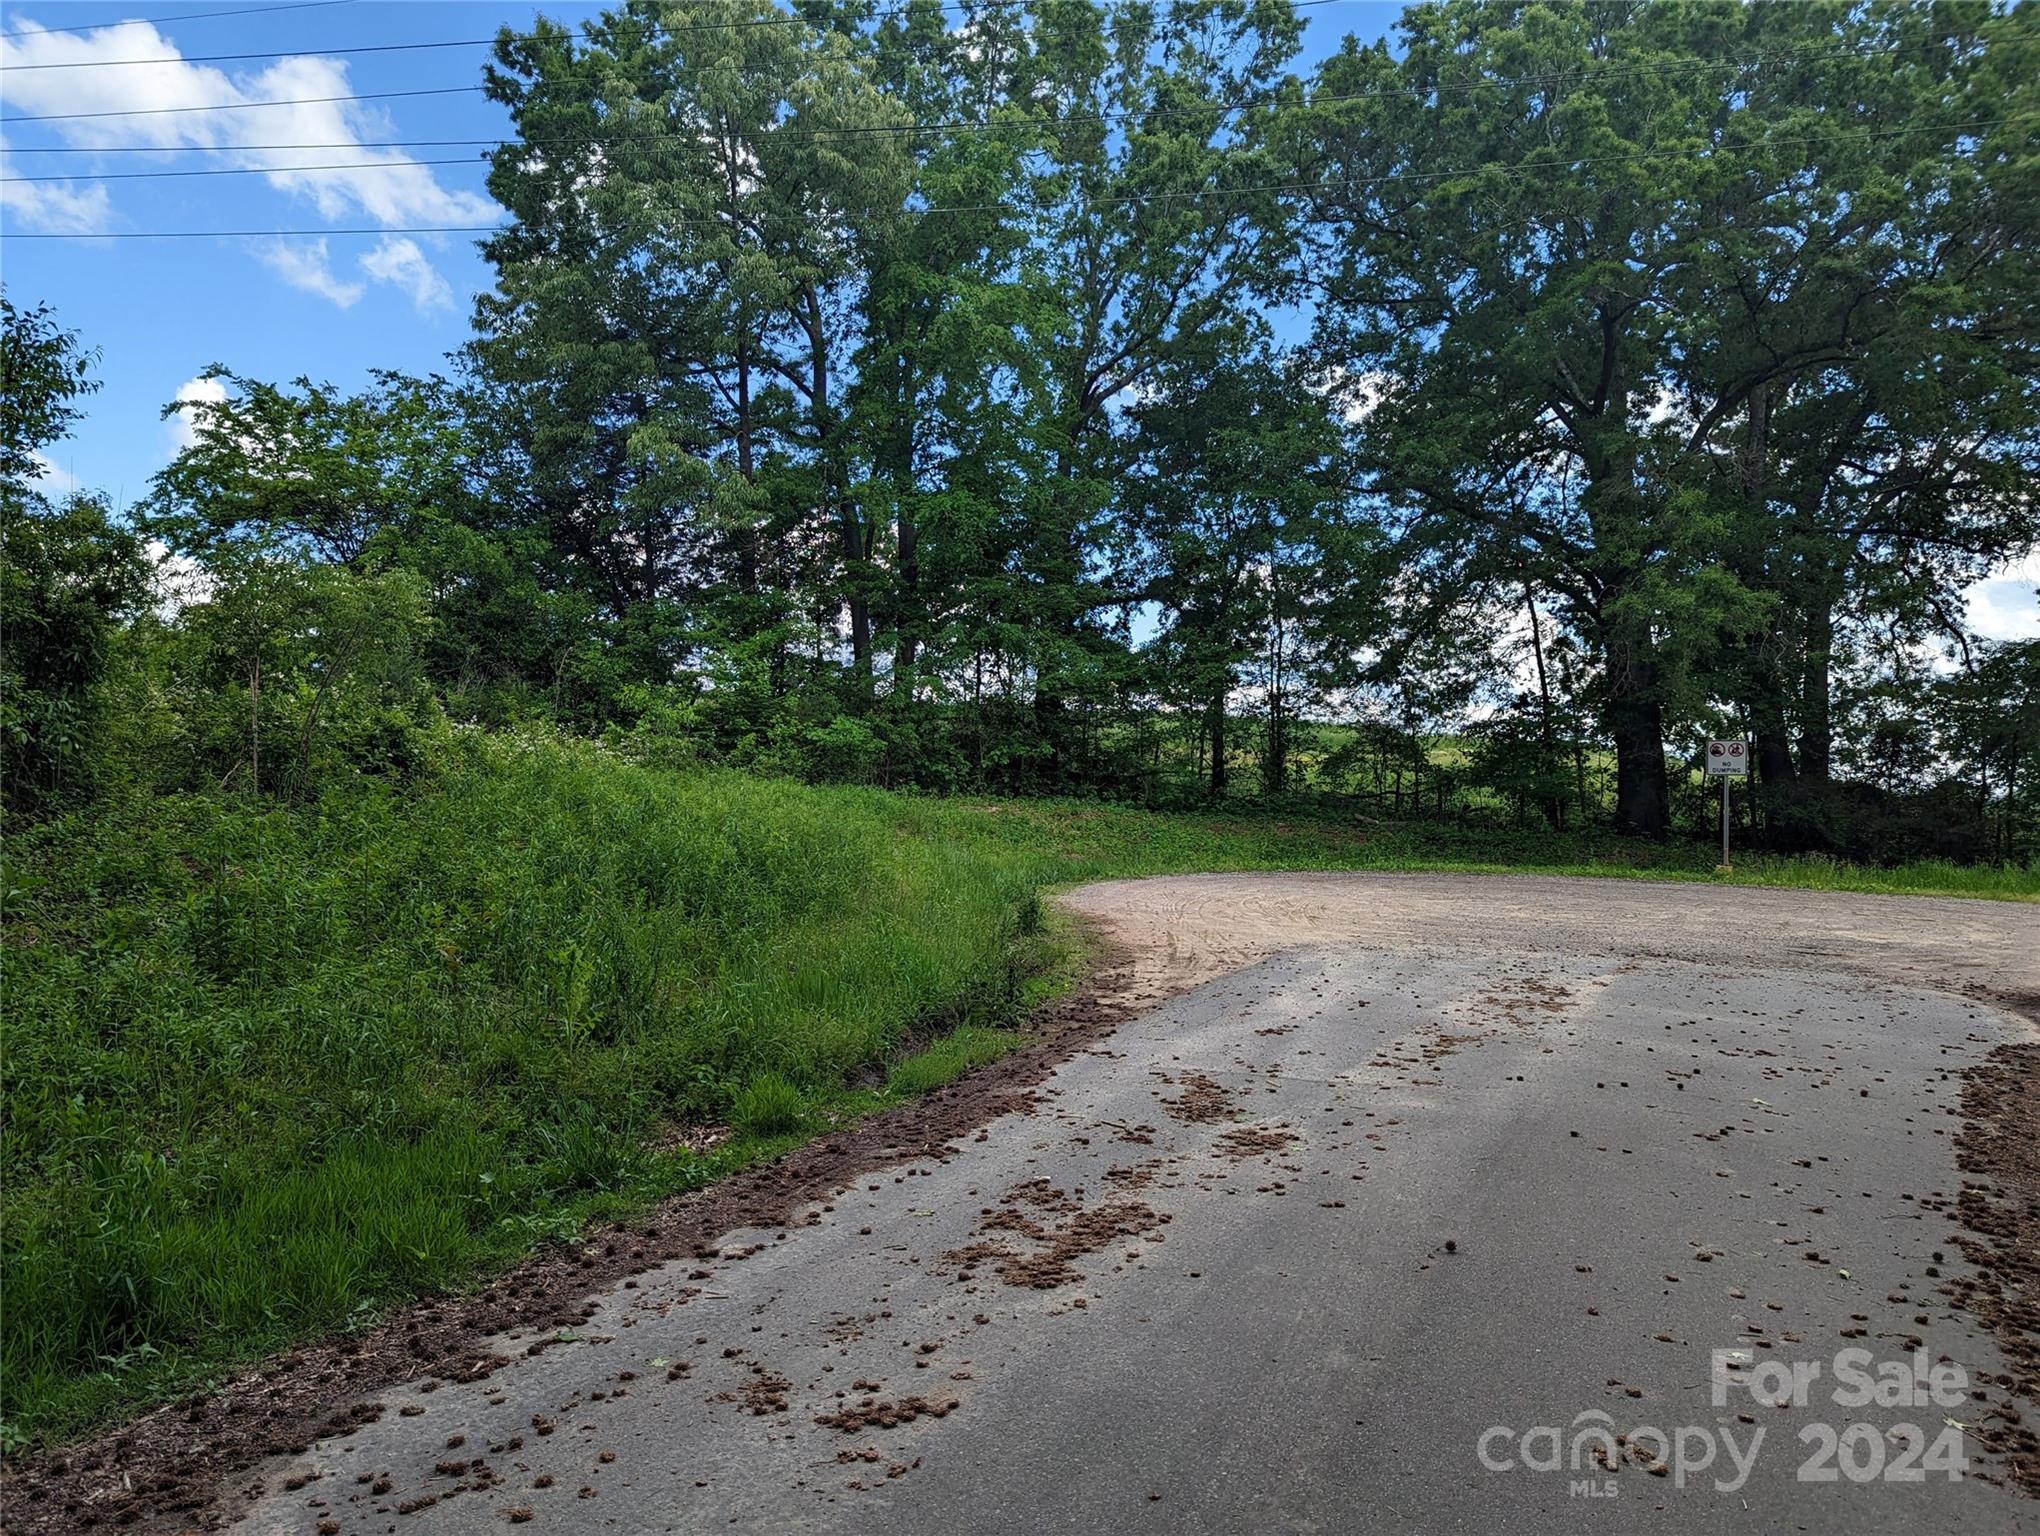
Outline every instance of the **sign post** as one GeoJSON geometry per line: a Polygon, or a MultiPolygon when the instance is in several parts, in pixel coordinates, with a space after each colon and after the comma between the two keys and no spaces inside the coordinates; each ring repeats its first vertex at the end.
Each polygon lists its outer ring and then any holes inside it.
{"type": "Polygon", "coordinates": [[[1719,777],[1722,787],[1722,815],[1721,828],[1722,850],[1719,872],[1730,872],[1730,802],[1729,785],[1731,778],[1747,776],[1748,770],[1748,744],[1745,740],[1717,741],[1707,744],[1706,772],[1709,777],[1719,777]]]}

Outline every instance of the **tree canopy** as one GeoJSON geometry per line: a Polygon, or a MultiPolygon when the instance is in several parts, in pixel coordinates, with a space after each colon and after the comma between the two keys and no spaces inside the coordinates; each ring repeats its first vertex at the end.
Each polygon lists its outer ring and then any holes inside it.
{"type": "MultiPolygon", "coordinates": [[[[1878,0],[1752,6],[1705,0],[1425,0],[1390,36],[1299,67],[1300,15],[1287,0],[752,6],[629,1],[586,21],[502,34],[484,84],[514,125],[489,170],[507,222],[482,244],[494,278],[446,379],[378,374],[356,391],[214,373],[225,389],[131,523],[54,510],[34,489],[35,454],[75,413],[90,360],[44,310],[7,311],[9,518],[90,546],[138,529],[208,575],[188,621],[144,614],[135,624],[210,630],[211,686],[238,691],[234,728],[205,733],[213,778],[269,750],[246,784],[286,792],[324,751],[405,756],[334,718],[358,707],[399,723],[426,707],[491,725],[535,713],[674,753],[829,778],[1188,799],[1320,792],[1385,810],[1612,822],[1651,837],[1708,815],[1693,768],[1709,735],[1749,735],[1758,767],[1751,828],[1779,844],[1957,852],[2031,835],[2031,733],[1989,728],[1987,698],[2024,719],[2025,652],[1967,633],[1962,590],[2036,543],[2036,27],[2030,7],[1878,0]],[[1953,784],[1975,809],[1958,837],[1941,810],[1901,813],[1953,784]]],[[[125,586],[77,578],[109,626],[138,611],[125,586]]]]}

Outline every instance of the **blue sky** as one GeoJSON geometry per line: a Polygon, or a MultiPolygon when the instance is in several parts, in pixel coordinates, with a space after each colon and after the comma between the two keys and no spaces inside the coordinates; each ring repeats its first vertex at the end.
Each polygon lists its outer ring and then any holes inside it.
{"type": "MultiPolygon", "coordinates": [[[[471,235],[385,235],[388,228],[492,223],[480,146],[346,149],[390,140],[487,139],[507,131],[507,116],[477,91],[484,45],[322,57],[311,50],[489,38],[499,26],[526,27],[537,13],[578,21],[599,9],[587,0],[535,5],[475,0],[146,0],[28,0],[0,9],[0,101],[6,118],[384,92],[435,92],[382,100],[0,124],[0,176],[74,178],[0,185],[0,236],[65,232],[78,238],[0,241],[0,278],[18,306],[45,301],[100,354],[101,391],[72,438],[51,448],[51,484],[101,489],[125,506],[175,452],[179,428],[159,415],[210,363],[269,380],[304,375],[352,388],[374,367],[429,372],[466,338],[473,297],[489,283],[471,235]],[[326,231],[283,238],[155,240],[91,238],[96,233],[203,229],[326,231]],[[257,167],[255,174],[91,181],[81,173],[257,167]],[[363,161],[374,168],[291,173],[289,167],[363,161]],[[108,60],[165,57],[175,63],[119,67],[108,60]],[[206,56],[242,52],[279,56],[208,62],[206,56]],[[21,66],[85,61],[87,68],[26,69],[21,66]],[[115,146],[166,146],[145,154],[115,146]]],[[[1971,622],[1986,635],[2040,634],[2039,560],[1971,590],[1971,622]]],[[[1345,35],[1382,36],[1401,8],[1384,0],[1314,0],[1306,6],[1305,66],[1334,50],[1345,35]]]]}
{"type": "MultiPolygon", "coordinates": [[[[305,374],[351,386],[375,366],[428,371],[464,339],[473,295],[488,279],[470,236],[332,236],[286,240],[7,240],[0,252],[7,289],[17,305],[45,299],[102,354],[103,389],[74,438],[51,452],[60,469],[124,502],[137,495],[174,449],[175,425],[158,420],[158,411],[211,362],[269,379],[305,374]]],[[[323,229],[493,222],[478,148],[277,151],[218,147],[173,153],[36,154],[49,146],[199,142],[220,146],[489,137],[508,127],[504,112],[474,91],[385,101],[4,126],[6,176],[462,157],[472,163],[342,173],[252,174],[61,184],[27,202],[22,183],[6,187],[5,230],[323,229]]],[[[340,58],[290,58],[152,68],[20,71],[0,75],[6,117],[136,106],[474,86],[486,48],[462,48],[340,58]]],[[[351,3],[0,41],[10,64],[23,58],[186,56],[490,36],[499,25],[529,26],[534,6],[473,3],[351,3]]],[[[239,9],[262,0],[146,0],[128,4],[10,4],[2,30],[97,26],[130,17],[239,9]]],[[[591,14],[589,6],[564,6],[552,14],[591,14]]]]}
{"type": "MultiPolygon", "coordinates": [[[[102,355],[102,388],[75,436],[49,453],[60,476],[131,501],[174,451],[177,427],[158,412],[212,362],[261,378],[312,377],[351,387],[373,367],[430,371],[465,338],[473,298],[490,277],[469,236],[327,235],[275,240],[6,240],[0,270],[16,304],[45,300],[102,355]]],[[[106,117],[4,126],[5,176],[381,161],[391,169],[6,185],[4,232],[366,228],[492,222],[479,147],[284,151],[266,145],[488,138],[507,131],[508,115],[471,88],[452,94],[304,107],[106,117]],[[172,153],[37,153],[48,148],[144,144],[208,145],[172,153]],[[460,165],[400,164],[452,158],[460,165]]],[[[593,3],[503,4],[472,0],[362,0],[245,12],[276,0],[80,0],[24,4],[5,7],[4,63],[175,56],[195,62],[163,67],[7,70],[0,77],[6,116],[475,86],[487,48],[465,47],[363,55],[195,63],[206,55],[491,37],[499,26],[527,27],[539,12],[574,21],[597,13],[593,3]],[[130,18],[183,15],[192,19],[107,29],[130,18]],[[28,28],[95,29],[37,38],[28,28]]],[[[1330,52],[1347,30],[1377,36],[1391,24],[1397,5],[1335,0],[1306,7],[1309,59],[1330,52]]]]}

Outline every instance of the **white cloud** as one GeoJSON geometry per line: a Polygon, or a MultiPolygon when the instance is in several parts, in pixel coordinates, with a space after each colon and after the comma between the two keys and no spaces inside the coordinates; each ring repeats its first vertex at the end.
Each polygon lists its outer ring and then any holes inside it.
{"type": "Polygon", "coordinates": [[[205,406],[224,404],[229,396],[225,383],[215,378],[196,377],[179,386],[174,398],[180,409],[167,420],[171,431],[173,455],[193,446],[197,439],[198,420],[205,406]]]}
{"type": "Polygon", "coordinates": [[[431,265],[413,239],[387,237],[360,258],[359,265],[375,281],[394,285],[407,292],[420,313],[452,308],[453,296],[450,287],[431,265]]]}
{"type": "MultiPolygon", "coordinates": [[[[329,220],[351,219],[387,226],[493,224],[502,211],[484,194],[442,185],[435,172],[402,151],[364,146],[363,139],[389,136],[394,129],[382,114],[358,102],[301,100],[349,95],[352,87],[344,61],[288,57],[237,75],[182,60],[176,47],[147,22],[125,22],[82,33],[45,32],[17,13],[9,17],[15,35],[0,40],[0,69],[6,70],[10,109],[20,116],[178,108],[149,115],[72,119],[44,125],[45,131],[83,149],[136,144],[209,151],[202,164],[259,170],[260,181],[329,220]],[[159,57],[167,62],[118,68],[90,67],[108,60],[159,57]],[[358,168],[319,172],[305,168],[335,162],[358,168]],[[244,103],[287,100],[294,103],[246,110],[244,103]],[[320,145],[312,149],[266,149],[279,143],[320,145]],[[31,64],[85,65],[80,68],[22,69],[31,64]],[[221,105],[243,106],[242,110],[206,110],[221,105]]],[[[84,233],[104,227],[112,212],[105,188],[20,183],[8,188],[10,217],[36,221],[53,232],[84,233]]],[[[413,245],[397,282],[420,303],[437,302],[438,279],[424,253],[413,245]]],[[[337,301],[350,284],[296,282],[302,268],[264,256],[287,280],[337,301]]]]}
{"type": "Polygon", "coordinates": [[[149,540],[144,548],[156,573],[156,611],[166,619],[174,618],[183,608],[210,600],[214,585],[213,577],[190,556],[173,553],[160,540],[149,540]]]}
{"type": "Polygon", "coordinates": [[[1976,634],[1992,640],[2023,640],[2040,638],[2040,580],[2040,550],[2034,550],[1967,589],[1965,594],[1968,626],[1976,634]]]}
{"type": "Polygon", "coordinates": [[[1399,386],[1402,380],[1386,370],[1353,371],[1340,364],[1332,364],[1313,382],[1315,387],[1329,397],[1344,419],[1351,425],[1361,425],[1399,386]]]}
{"type": "Polygon", "coordinates": [[[77,186],[72,183],[13,183],[0,184],[0,211],[4,211],[6,223],[32,231],[72,235],[92,235],[106,232],[113,214],[104,185],[77,186]]]}
{"type": "Polygon", "coordinates": [[[80,488],[80,482],[76,476],[39,451],[31,450],[30,457],[36,467],[36,477],[40,488],[49,495],[64,496],[80,488]]]}
{"type": "Polygon", "coordinates": [[[254,247],[258,258],[290,286],[327,299],[343,310],[349,308],[360,299],[364,291],[363,285],[339,279],[330,268],[327,240],[323,238],[298,242],[275,240],[254,247]]]}

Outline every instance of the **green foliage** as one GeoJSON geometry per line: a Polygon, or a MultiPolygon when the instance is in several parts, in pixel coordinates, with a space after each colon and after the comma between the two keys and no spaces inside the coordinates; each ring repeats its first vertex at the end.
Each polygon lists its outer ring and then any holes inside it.
{"type": "MultiPolygon", "coordinates": [[[[959,28],[932,6],[772,13],[770,27],[702,24],[702,6],[633,0],[582,22],[502,35],[484,85],[514,122],[489,171],[510,222],[484,245],[493,273],[457,383],[377,373],[359,393],[215,372],[227,398],[186,410],[198,439],[157,480],[142,519],[218,593],[134,658],[162,687],[159,740],[183,776],[296,795],[349,761],[407,774],[432,712],[497,728],[536,718],[682,762],[932,790],[1100,794],[1166,805],[1328,793],[1383,811],[1705,834],[1711,818],[1685,771],[1702,734],[1750,735],[1758,752],[1754,840],[1857,854],[1999,848],[2026,749],[1977,776],[1908,653],[1959,632],[1961,586],[2028,551],[2037,532],[2031,139],[2036,34],[2030,9],[1885,3],[1570,5],[1441,0],[1409,6],[1395,46],[1351,44],[1298,78],[1299,15],[1285,3],[984,9],[959,28]],[[293,568],[344,570],[393,638],[355,651],[330,614],[289,634],[293,568]],[[1903,789],[1867,788],[1854,703],[1868,731],[1920,760],[1903,789]],[[207,631],[209,673],[182,640],[207,631]]],[[[20,325],[22,357],[57,357],[74,344],[41,311],[20,325]]]]}
{"type": "MultiPolygon", "coordinates": [[[[13,1435],[60,1435],[231,1361],[351,1323],[392,1299],[469,1281],[545,1238],[707,1178],[816,1119],[851,1076],[888,1068],[888,1097],[926,1091],[1007,1050],[1032,969],[1069,979],[1067,939],[1042,917],[1041,893],[1082,879],[1202,870],[1500,868],[1708,880],[1711,852],[1614,838],[1270,814],[1175,816],[1075,801],[938,800],[856,788],[818,789],[726,771],[666,772],[543,734],[442,733],[423,778],[336,774],[303,803],[210,792],[122,796],[10,838],[0,976],[9,1011],[0,1153],[5,1421],[13,1435]],[[708,1156],[670,1151],[672,1126],[728,1120],[746,1137],[708,1156]],[[937,1038],[901,1060],[902,1043],[932,1029],[937,1038]]],[[[1932,865],[1884,871],[1762,857],[1738,860],[1738,881],[2040,898],[2031,872],[1932,865]]]]}
{"type": "Polygon", "coordinates": [[[89,374],[93,359],[42,305],[22,312],[0,292],[0,792],[8,813],[34,815],[88,797],[102,774],[103,679],[117,626],[146,597],[148,577],[139,539],[114,522],[104,501],[75,494],[54,507],[39,487],[44,470],[37,451],[62,435],[81,410],[76,402],[99,387],[89,374]]]}
{"type": "Polygon", "coordinates": [[[964,1025],[897,1063],[887,1076],[887,1093],[902,1097],[920,1095],[949,1084],[972,1069],[998,1059],[1012,1049],[1020,1037],[1014,1031],[964,1025]]]}
{"type": "Polygon", "coordinates": [[[193,440],[157,478],[147,507],[148,530],[174,547],[199,555],[221,543],[248,542],[306,550],[322,560],[356,566],[387,558],[411,543],[428,543],[458,516],[467,500],[476,439],[467,429],[458,401],[445,381],[379,372],[368,390],[351,396],[301,377],[290,389],[239,376],[215,365],[200,377],[223,387],[222,401],[172,401],[163,414],[183,421],[193,440]]]}
{"type": "Polygon", "coordinates": [[[0,493],[0,700],[0,783],[8,812],[33,816],[86,799],[107,776],[105,679],[121,620],[136,610],[148,593],[149,573],[138,538],[113,522],[103,501],[76,494],[54,508],[38,494],[0,493]]]}
{"type": "Polygon", "coordinates": [[[97,355],[83,348],[76,333],[62,329],[47,303],[21,310],[0,290],[0,494],[12,499],[42,476],[36,451],[62,437],[83,411],[77,401],[100,388],[90,372],[97,355]]]}
{"type": "Polygon", "coordinates": [[[454,1281],[527,1245],[536,1220],[585,1215],[705,1176],[705,1166],[649,1152],[664,1122],[725,1118],[748,1083],[753,1114],[767,1072],[823,1087],[886,1055],[914,1023],[1009,997],[1007,948],[1022,882],[942,843],[901,839],[889,805],[870,791],[823,793],[731,775],[675,778],[544,739],[465,736],[444,742],[437,776],[405,787],[364,775],[335,779],[302,807],[202,794],[123,798],[10,839],[3,977],[9,1020],[0,1173],[9,1191],[1,1234],[7,1421],[21,1432],[62,1431],[152,1381],[171,1381],[209,1361],[347,1323],[361,1304],[454,1281]]]}
{"type": "Polygon", "coordinates": [[[417,1291],[462,1284],[544,1239],[698,1181],[835,1114],[931,1089],[1010,1047],[1012,1017],[1070,966],[1045,890],[1089,877],[1255,867],[1515,869],[1712,879],[1714,798],[1695,768],[1707,735],[1751,735],[1760,771],[1738,799],[1751,839],[1823,857],[1740,856],[1739,881],[2032,898],[2040,829],[2036,648],[1969,644],[1954,613],[1963,583],[2030,550],[2036,533],[2032,6],[1419,3],[1395,47],[1351,45],[1298,80],[1299,17],[1284,3],[985,7],[959,28],[931,4],[852,14],[807,6],[742,27],[698,4],[631,0],[582,24],[503,34],[485,88],[513,119],[489,183],[508,212],[459,383],[379,373],[359,392],[210,371],[225,388],[135,515],[42,494],[40,452],[76,420],[92,359],[46,310],[0,302],[0,730],[8,817],[0,1241],[5,1437],[53,1433],[417,1291]],[[741,1135],[713,1157],[671,1151],[674,1127],[729,1120],[741,1135]],[[889,794],[868,786],[1054,795],[1027,803],[889,794]],[[1289,308],[1308,309],[1309,344],[1279,344],[1289,308]]]}
{"type": "Polygon", "coordinates": [[[407,570],[362,574],[343,566],[309,563],[287,552],[238,544],[211,552],[202,589],[180,609],[173,624],[147,626],[130,637],[131,662],[151,686],[133,689],[126,729],[141,747],[133,773],[138,782],[175,790],[233,786],[297,798],[312,796],[332,776],[360,769],[401,779],[419,771],[442,724],[439,707],[425,674],[424,652],[430,631],[423,581],[407,570]]]}
{"type": "Polygon", "coordinates": [[[775,1071],[755,1075],[735,1097],[730,1110],[732,1126],[749,1134],[768,1137],[787,1134],[799,1128],[806,1116],[808,1104],[799,1089],[775,1071]]]}
{"type": "Polygon", "coordinates": [[[2031,469],[2040,404],[2021,371],[2034,339],[2009,292],[2033,286],[2032,23],[2015,10],[1894,4],[1568,6],[1435,0],[1405,10],[1400,48],[1352,42],[1326,65],[1297,122],[1316,177],[1313,228],[1328,275],[1315,349],[1368,416],[1358,454],[1368,484],[1408,516],[1410,580],[1441,595],[1416,611],[1419,624],[1488,582],[1519,584],[1550,599],[1598,661],[1594,692],[1617,760],[1616,821],[1658,835],[1670,825],[1666,727],[1732,700],[1769,786],[1829,777],[1831,676],[1851,623],[1932,627],[1985,559],[2022,552],[2036,535],[2031,469]]]}

